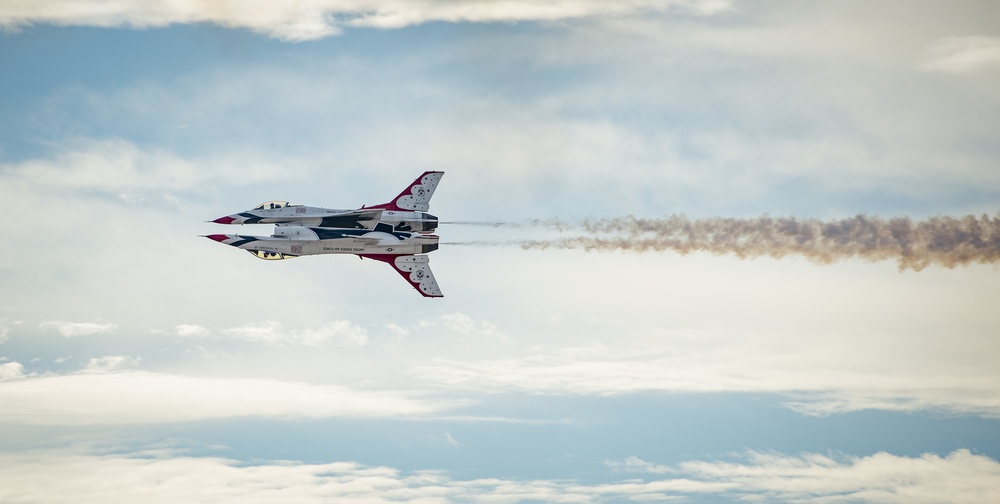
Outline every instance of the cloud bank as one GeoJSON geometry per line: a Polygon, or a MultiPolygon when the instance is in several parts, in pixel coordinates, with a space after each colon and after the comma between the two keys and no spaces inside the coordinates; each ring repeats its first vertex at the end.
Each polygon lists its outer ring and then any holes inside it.
{"type": "Polygon", "coordinates": [[[1000,480],[1000,465],[995,460],[963,450],[957,450],[944,457],[934,454],[924,454],[918,457],[899,456],[883,452],[864,457],[834,456],[810,453],[795,456],[776,453],[748,452],[742,462],[718,461],[688,461],[673,467],[655,465],[633,456],[623,461],[608,461],[609,467],[619,470],[651,474],[667,474],[701,483],[713,482],[722,485],[723,493],[747,500],[770,502],[869,502],[892,503],[921,502],[988,502],[1000,497],[1000,490],[995,486],[1000,480]]]}
{"type": "Polygon", "coordinates": [[[89,191],[117,194],[139,191],[187,191],[220,181],[251,183],[274,177],[274,166],[255,160],[244,159],[237,153],[220,155],[217,159],[185,159],[171,152],[153,148],[143,148],[129,141],[118,138],[78,139],[68,141],[50,157],[30,159],[18,163],[0,164],[0,176],[11,192],[27,192],[47,194],[54,190],[89,191]]]}
{"type": "Polygon", "coordinates": [[[0,6],[0,26],[12,28],[39,23],[108,27],[152,28],[180,24],[207,22],[230,28],[245,28],[276,38],[289,41],[313,40],[338,34],[346,27],[398,28],[435,21],[454,22],[493,22],[548,21],[598,16],[612,16],[654,11],[676,10],[701,15],[708,15],[732,9],[730,0],[630,0],[615,2],[604,2],[597,0],[579,0],[555,3],[536,0],[517,0],[502,2],[483,0],[464,0],[445,2],[429,0],[404,1],[394,0],[300,0],[292,2],[256,2],[251,4],[229,0],[210,2],[187,1],[175,2],[119,2],[104,0],[57,0],[46,2],[7,2],[0,6]]]}
{"type": "Polygon", "coordinates": [[[1000,464],[989,458],[960,449],[944,457],[932,453],[910,458],[881,452],[867,457],[836,457],[809,453],[795,456],[773,453],[749,452],[742,461],[690,461],[674,466],[657,466],[634,457],[606,463],[611,470],[656,475],[647,479],[633,479],[603,484],[584,484],[571,480],[520,480],[497,478],[459,480],[442,471],[401,471],[392,467],[363,465],[355,462],[305,463],[290,461],[249,464],[226,458],[185,456],[166,450],[114,453],[96,453],[73,448],[0,453],[0,479],[8,483],[0,488],[0,501],[12,503],[32,502],[85,504],[147,501],[232,503],[327,502],[382,503],[395,502],[476,503],[553,502],[594,503],[626,501],[663,501],[709,495],[736,500],[755,500],[771,502],[847,502],[902,503],[941,502],[966,503],[993,502],[1000,499],[1000,464]]]}
{"type": "Polygon", "coordinates": [[[920,69],[925,71],[955,74],[971,73],[991,68],[1000,68],[1000,38],[985,36],[957,36],[943,38],[932,44],[926,51],[920,69]]]}
{"type": "Polygon", "coordinates": [[[764,334],[723,335],[704,333],[664,336],[659,345],[638,343],[631,339],[627,349],[613,350],[603,347],[533,348],[528,356],[470,360],[441,359],[436,365],[417,366],[411,371],[417,379],[455,389],[489,392],[515,392],[546,395],[598,395],[609,396],[655,392],[672,393],[706,393],[725,392],[777,394],[785,397],[785,406],[802,414],[820,416],[869,409],[896,411],[943,411],[1000,418],[1000,386],[992,379],[995,362],[989,357],[976,357],[981,352],[993,352],[977,344],[960,353],[941,343],[916,352],[902,349],[907,345],[927,345],[921,340],[898,341],[870,334],[851,334],[807,341],[797,337],[782,338],[764,334]],[[954,354],[946,358],[941,356],[950,350],[954,354]],[[864,356],[856,348],[866,348],[864,356]]]}
{"type": "Polygon", "coordinates": [[[0,367],[0,403],[5,405],[0,414],[0,423],[43,425],[95,425],[152,424],[235,417],[307,418],[351,418],[400,417],[438,412],[450,407],[448,403],[416,398],[403,392],[362,391],[334,385],[319,385],[263,379],[232,379],[195,377],[138,371],[112,371],[134,362],[127,356],[111,356],[90,361],[82,374],[25,376],[19,363],[8,363],[0,367]]]}

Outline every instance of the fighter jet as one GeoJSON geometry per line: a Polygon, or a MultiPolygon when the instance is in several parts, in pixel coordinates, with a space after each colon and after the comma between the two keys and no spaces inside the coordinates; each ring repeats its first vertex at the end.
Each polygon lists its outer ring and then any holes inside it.
{"type": "Polygon", "coordinates": [[[219,218],[211,222],[226,224],[276,224],[272,236],[251,236],[236,234],[214,234],[205,236],[215,241],[248,251],[256,257],[267,260],[280,260],[307,255],[328,254],[352,254],[384,262],[391,266],[425,297],[443,297],[429,266],[428,253],[438,248],[439,237],[431,233],[437,228],[438,218],[428,213],[429,201],[444,172],[427,171],[390,202],[353,210],[339,210],[290,204],[283,201],[273,201],[261,204],[251,210],[219,218]]]}
{"type": "Polygon", "coordinates": [[[211,222],[222,224],[296,224],[305,226],[360,229],[372,229],[376,223],[381,222],[392,225],[395,231],[430,233],[436,229],[439,218],[426,212],[429,208],[429,202],[444,172],[429,171],[424,173],[394,199],[390,202],[351,210],[330,209],[293,204],[283,201],[271,201],[263,203],[250,210],[218,218],[211,222]]]}

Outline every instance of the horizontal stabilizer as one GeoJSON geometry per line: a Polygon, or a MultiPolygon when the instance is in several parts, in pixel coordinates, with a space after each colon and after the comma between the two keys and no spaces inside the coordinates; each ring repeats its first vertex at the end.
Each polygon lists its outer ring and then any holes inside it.
{"type": "Polygon", "coordinates": [[[403,276],[416,290],[426,297],[444,297],[429,266],[429,257],[425,255],[397,255],[375,254],[361,254],[360,257],[378,260],[387,263],[403,276]]]}

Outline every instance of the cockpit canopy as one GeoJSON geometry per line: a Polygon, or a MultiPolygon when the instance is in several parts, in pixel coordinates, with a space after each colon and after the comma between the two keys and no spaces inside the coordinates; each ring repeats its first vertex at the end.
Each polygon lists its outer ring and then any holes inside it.
{"type": "Polygon", "coordinates": [[[268,260],[280,260],[293,258],[298,256],[288,255],[276,252],[265,251],[259,250],[248,250],[248,252],[257,257],[261,259],[268,260]]]}
{"type": "Polygon", "coordinates": [[[293,206],[300,206],[298,205],[293,205],[286,201],[271,201],[260,204],[252,210],[262,210],[283,208],[293,206]]]}

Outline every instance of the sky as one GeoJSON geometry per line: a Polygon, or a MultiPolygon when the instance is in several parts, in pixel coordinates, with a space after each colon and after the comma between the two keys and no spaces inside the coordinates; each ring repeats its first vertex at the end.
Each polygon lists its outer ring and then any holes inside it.
{"type": "MultiPolygon", "coordinates": [[[[621,2],[306,0],[284,3],[53,1],[0,3],[0,201],[15,212],[0,227],[0,501],[7,503],[241,502],[260,503],[987,502],[1000,502],[1000,201],[1000,6],[991,1],[632,0],[621,2]],[[446,172],[430,204],[443,245],[429,257],[444,299],[424,299],[384,264],[338,255],[263,262],[198,236],[234,230],[209,221],[273,200],[344,209],[386,202],[427,169],[446,172]],[[873,222],[960,222],[987,230],[974,258],[909,267],[900,253],[808,255],[799,247],[746,255],[732,247],[621,246],[663,236],[619,227],[634,222],[750,223],[774,218],[839,226],[860,216],[873,222]]],[[[270,235],[270,225],[240,227],[240,234],[270,235]]],[[[743,246],[771,235],[737,236],[743,246]]]]}

